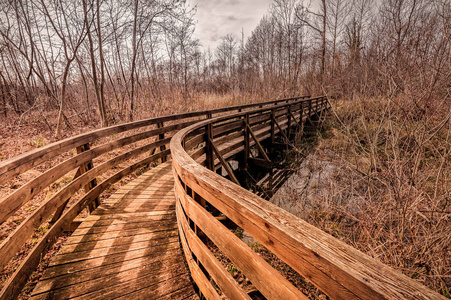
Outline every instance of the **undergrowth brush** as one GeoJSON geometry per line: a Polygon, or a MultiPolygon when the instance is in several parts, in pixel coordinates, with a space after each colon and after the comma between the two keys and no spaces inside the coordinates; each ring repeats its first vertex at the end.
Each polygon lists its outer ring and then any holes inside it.
{"type": "Polygon", "coordinates": [[[449,99],[431,103],[424,108],[403,99],[357,98],[336,102],[327,126],[331,127],[326,138],[321,138],[315,154],[337,166],[340,173],[332,176],[327,184],[335,185],[317,204],[310,214],[308,221],[362,251],[389,265],[398,269],[408,276],[419,281],[449,298],[451,291],[451,124],[451,104],[449,99]]]}

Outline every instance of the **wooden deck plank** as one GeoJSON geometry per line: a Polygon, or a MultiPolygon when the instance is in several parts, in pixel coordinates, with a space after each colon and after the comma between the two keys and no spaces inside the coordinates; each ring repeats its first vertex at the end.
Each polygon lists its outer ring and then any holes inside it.
{"type": "Polygon", "coordinates": [[[185,274],[177,278],[177,277],[172,278],[168,280],[157,286],[149,286],[144,288],[140,290],[123,296],[116,299],[118,299],[175,299],[180,299],[190,292],[186,289],[189,288],[190,282],[189,275],[185,274]]]}
{"type": "Polygon", "coordinates": [[[163,231],[155,233],[139,235],[114,239],[110,239],[98,241],[88,242],[81,244],[75,244],[65,245],[59,252],[59,254],[62,254],[75,252],[86,251],[103,248],[109,248],[117,246],[130,244],[134,243],[138,243],[144,241],[163,239],[169,239],[173,237],[177,237],[179,235],[175,229],[174,231],[163,231]]]}
{"type": "Polygon", "coordinates": [[[157,232],[164,231],[169,231],[176,230],[176,225],[171,225],[171,229],[166,226],[154,227],[146,229],[138,229],[125,231],[113,232],[108,232],[96,234],[88,234],[80,236],[72,236],[67,240],[67,244],[81,243],[88,242],[103,240],[108,239],[113,239],[123,237],[128,237],[137,235],[157,232]]]}
{"type": "MultiPolygon", "coordinates": [[[[162,242],[159,238],[152,243],[155,243],[154,245],[148,241],[141,242],[116,246],[105,248],[101,248],[90,250],[81,251],[64,254],[57,257],[53,260],[49,266],[55,266],[60,264],[64,264],[91,259],[98,258],[103,258],[108,257],[112,255],[117,255],[128,252],[138,250],[145,249],[161,245],[162,242]],[[90,253],[83,253],[87,251],[90,253]],[[158,243],[156,246],[155,244],[158,243]]],[[[167,245],[171,247],[178,242],[177,236],[170,239],[165,239],[163,245],[167,245]]],[[[168,250],[166,247],[164,250],[168,250]]]]}
{"type": "MultiPolygon", "coordinates": [[[[35,296],[57,290],[64,289],[69,289],[81,287],[86,288],[86,291],[91,288],[91,291],[96,291],[92,287],[98,284],[102,284],[106,287],[108,286],[108,282],[102,280],[105,279],[110,280],[109,282],[116,280],[122,280],[127,277],[131,278],[130,274],[143,272],[143,270],[150,270],[158,268],[162,270],[175,265],[177,266],[183,262],[183,258],[176,253],[163,259],[159,259],[156,261],[149,261],[145,259],[140,259],[132,261],[126,264],[117,265],[110,268],[103,269],[102,272],[93,272],[89,270],[80,273],[76,276],[64,275],[57,281],[49,279],[42,282],[39,287],[34,290],[34,294],[35,296]]],[[[67,293],[67,291],[58,291],[61,297],[63,293],[67,293]]]]}
{"type": "MultiPolygon", "coordinates": [[[[186,270],[180,270],[180,263],[176,263],[165,267],[161,261],[158,266],[152,265],[147,265],[139,268],[117,273],[107,277],[103,276],[77,284],[56,289],[40,294],[35,295],[30,299],[48,299],[49,295],[45,294],[51,294],[51,298],[58,299],[81,298],[88,299],[93,299],[99,297],[105,299],[113,299],[106,295],[111,295],[113,291],[117,294],[130,292],[137,288],[137,281],[140,288],[143,283],[149,280],[154,285],[160,281],[164,281],[168,278],[173,276],[175,277],[187,272],[186,270]]],[[[166,260],[167,264],[170,261],[166,260]]]]}
{"type": "Polygon", "coordinates": [[[142,218],[144,219],[149,216],[165,215],[170,214],[175,214],[175,212],[174,211],[170,211],[160,210],[162,211],[154,210],[156,211],[149,212],[127,213],[112,213],[108,215],[90,215],[83,220],[88,221],[107,220],[111,219],[118,220],[126,220],[142,218]]]}
{"type": "Polygon", "coordinates": [[[145,217],[140,217],[134,218],[130,220],[118,219],[99,219],[96,221],[92,220],[86,221],[80,224],[79,229],[84,228],[98,227],[107,226],[114,226],[122,224],[123,224],[146,223],[150,221],[151,222],[161,220],[168,220],[175,219],[175,215],[173,214],[163,214],[159,215],[152,215],[145,217]]]}
{"type": "Polygon", "coordinates": [[[77,229],[77,233],[73,236],[81,236],[97,234],[117,232],[118,231],[124,231],[128,230],[133,231],[138,231],[136,230],[144,231],[147,229],[161,228],[168,229],[173,229],[173,220],[162,220],[158,222],[146,222],[148,223],[142,222],[125,223],[109,226],[94,226],[90,228],[86,228],[77,229]]]}
{"type": "MultiPolygon", "coordinates": [[[[102,205],[93,212],[93,214],[98,215],[103,215],[108,214],[112,211],[115,213],[126,213],[133,212],[131,213],[142,211],[141,207],[137,206],[138,207],[125,207],[113,208],[105,207],[102,205]]],[[[147,209],[166,210],[174,210],[175,208],[175,204],[166,204],[162,204],[148,205],[147,209]]]]}
{"type": "Polygon", "coordinates": [[[67,240],[53,259],[33,291],[31,299],[108,299],[120,297],[124,299],[140,298],[153,299],[171,299],[198,298],[192,285],[179,243],[175,212],[175,199],[171,163],[169,162],[152,169],[118,190],[101,204],[91,215],[87,217],[67,240]]]}
{"type": "Polygon", "coordinates": [[[86,271],[102,273],[106,267],[108,269],[118,265],[122,266],[126,262],[138,259],[145,259],[150,261],[157,260],[161,260],[168,256],[172,256],[179,253],[179,249],[175,247],[172,249],[165,249],[165,251],[156,252],[152,253],[146,253],[143,251],[132,251],[128,253],[125,258],[124,255],[117,255],[104,262],[99,258],[91,259],[83,261],[78,261],[73,263],[63,264],[57,266],[52,268],[52,267],[47,268],[45,273],[42,277],[41,280],[49,279],[58,277],[69,274],[74,274],[79,272],[86,271]]]}
{"type": "Polygon", "coordinates": [[[181,288],[189,284],[190,283],[187,271],[176,267],[174,268],[168,269],[162,274],[157,273],[149,274],[143,276],[126,282],[117,284],[109,288],[102,289],[73,299],[82,300],[109,299],[115,299],[121,297],[121,299],[157,299],[181,288]],[[142,290],[146,290],[146,295],[141,296],[142,290]]]}

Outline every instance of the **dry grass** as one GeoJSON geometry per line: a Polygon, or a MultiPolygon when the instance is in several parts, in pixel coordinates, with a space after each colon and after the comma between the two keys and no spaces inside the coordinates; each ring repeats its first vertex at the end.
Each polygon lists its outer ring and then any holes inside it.
{"type": "Polygon", "coordinates": [[[429,103],[425,109],[420,109],[415,103],[400,99],[366,99],[356,98],[338,102],[334,105],[337,118],[331,121],[325,138],[321,138],[315,156],[338,167],[324,184],[330,186],[327,193],[318,193],[319,198],[308,218],[309,222],[375,258],[402,271],[406,275],[419,281],[434,290],[450,298],[451,286],[451,141],[450,103],[449,99],[429,103]]]}

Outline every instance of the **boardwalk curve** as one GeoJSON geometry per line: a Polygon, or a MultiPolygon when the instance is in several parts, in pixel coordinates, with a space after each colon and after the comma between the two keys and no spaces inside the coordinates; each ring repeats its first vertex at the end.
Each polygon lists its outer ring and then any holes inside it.
{"type": "Polygon", "coordinates": [[[170,163],[165,163],[152,169],[121,188],[94,210],[92,214],[84,220],[65,243],[44,273],[32,294],[31,299],[138,299],[197,299],[196,295],[182,256],[178,236],[175,214],[175,200],[170,163]]]}
{"type": "Polygon", "coordinates": [[[82,211],[89,209],[90,213],[68,239],[47,268],[32,294],[32,299],[160,299],[199,299],[198,293],[207,299],[252,299],[208,248],[213,244],[248,277],[258,293],[268,299],[307,299],[304,295],[229,230],[230,223],[242,228],[282,260],[333,299],[436,299],[442,296],[295,217],[241,187],[239,174],[254,166],[271,168],[270,153],[277,148],[290,146],[292,136],[302,133],[305,124],[316,127],[322,119],[329,105],[326,97],[297,97],[247,105],[154,118],[101,129],[57,142],[0,163],[0,184],[5,183],[37,166],[45,170],[0,201],[0,223],[8,221],[32,199],[45,192],[56,183],[65,182],[60,189],[46,198],[0,245],[0,271],[10,267],[10,262],[29,239],[45,225],[49,228],[37,241],[22,262],[4,284],[0,294],[0,299],[12,299],[17,297],[42,258],[65,230],[74,225],[74,220],[82,211]],[[132,173],[150,167],[148,171],[130,182],[102,201],[98,198],[114,184],[132,173]],[[67,181],[68,174],[76,174],[67,181]]]}

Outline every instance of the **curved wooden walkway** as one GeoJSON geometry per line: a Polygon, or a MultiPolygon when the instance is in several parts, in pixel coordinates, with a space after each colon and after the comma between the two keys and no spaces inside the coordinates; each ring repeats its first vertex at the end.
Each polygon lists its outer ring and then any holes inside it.
{"type": "MultiPolygon", "coordinates": [[[[75,154],[47,167],[45,172],[24,184],[0,201],[0,224],[9,219],[30,200],[70,172],[76,170],[74,178],[49,197],[0,243],[0,272],[9,267],[9,263],[42,224],[49,227],[3,285],[0,300],[17,298],[29,277],[63,232],[84,209],[89,208],[91,213],[67,240],[46,269],[32,293],[31,299],[210,299],[250,299],[261,294],[268,299],[308,299],[305,295],[232,232],[238,227],[247,232],[281,260],[332,299],[446,299],[414,280],[366,255],[243,188],[238,177],[246,187],[247,170],[258,168],[273,172],[273,163],[268,155],[276,149],[289,147],[293,136],[301,137],[305,125],[317,127],[329,105],[326,97],[297,97],[288,99],[161,117],[108,127],[53,143],[0,163],[0,185],[33,168],[76,149],[75,154]],[[98,198],[113,184],[141,168],[168,159],[172,161],[162,163],[121,188],[99,205],[98,198]],[[211,247],[223,253],[249,281],[246,288],[215,254],[211,247]],[[121,147],[121,153],[94,165],[93,159],[121,147]],[[86,192],[67,208],[68,200],[82,188],[86,192]],[[105,172],[116,168],[121,169],[112,175],[105,172]],[[95,143],[103,138],[109,138],[99,144],[95,143]]],[[[278,183],[278,174],[270,186],[278,183]]]]}
{"type": "Polygon", "coordinates": [[[174,183],[170,163],[165,163],[154,168],[122,187],[99,206],[74,232],[65,243],[44,273],[34,290],[31,299],[198,299],[185,265],[179,242],[175,209],[174,183]]]}

